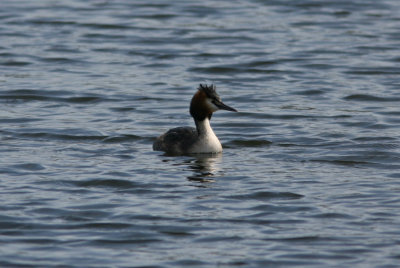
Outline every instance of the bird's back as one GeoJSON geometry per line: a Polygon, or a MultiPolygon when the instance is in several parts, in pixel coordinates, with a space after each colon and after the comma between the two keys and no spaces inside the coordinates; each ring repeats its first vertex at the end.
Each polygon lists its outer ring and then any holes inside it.
{"type": "Polygon", "coordinates": [[[157,138],[157,139],[153,144],[153,150],[166,152],[168,154],[178,155],[188,153],[189,148],[195,143],[198,137],[198,134],[196,129],[192,127],[178,127],[169,130],[165,133],[157,138]]]}

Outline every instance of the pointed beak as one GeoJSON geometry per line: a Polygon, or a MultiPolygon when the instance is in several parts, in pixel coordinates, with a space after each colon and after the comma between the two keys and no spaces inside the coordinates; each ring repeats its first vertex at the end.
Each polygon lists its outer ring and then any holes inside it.
{"type": "Polygon", "coordinates": [[[214,101],[214,103],[219,109],[226,110],[230,111],[237,112],[237,110],[227,105],[226,105],[221,101],[214,101]]]}

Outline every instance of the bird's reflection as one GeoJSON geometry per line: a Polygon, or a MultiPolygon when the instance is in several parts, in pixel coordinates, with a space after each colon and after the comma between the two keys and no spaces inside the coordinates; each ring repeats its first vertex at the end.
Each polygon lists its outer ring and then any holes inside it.
{"type": "Polygon", "coordinates": [[[186,170],[192,171],[194,173],[186,178],[192,182],[207,183],[214,182],[214,178],[220,175],[222,157],[222,153],[217,154],[202,154],[186,156],[176,157],[169,157],[168,155],[161,161],[166,162],[171,162],[173,166],[184,166],[186,170]]]}
{"type": "Polygon", "coordinates": [[[220,165],[222,158],[222,154],[220,153],[218,154],[197,155],[189,162],[191,163],[187,166],[193,171],[193,175],[186,177],[190,181],[199,182],[201,183],[214,182],[214,178],[220,170],[220,165]]]}

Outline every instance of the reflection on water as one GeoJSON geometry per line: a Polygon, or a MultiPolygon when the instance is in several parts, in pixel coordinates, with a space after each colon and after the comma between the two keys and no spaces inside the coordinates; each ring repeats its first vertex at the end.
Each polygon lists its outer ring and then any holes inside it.
{"type": "Polygon", "coordinates": [[[214,182],[214,178],[221,175],[222,170],[221,167],[222,157],[222,153],[217,154],[202,154],[186,156],[170,156],[166,155],[158,156],[162,158],[162,162],[167,163],[171,166],[176,167],[176,166],[183,167],[183,170],[188,170],[194,173],[187,177],[188,180],[198,182],[214,182]]]}
{"type": "Polygon", "coordinates": [[[188,166],[193,172],[193,175],[187,177],[189,181],[204,182],[214,182],[214,178],[216,174],[220,171],[220,167],[222,158],[222,152],[217,154],[208,154],[196,155],[194,159],[191,160],[188,166]]]}

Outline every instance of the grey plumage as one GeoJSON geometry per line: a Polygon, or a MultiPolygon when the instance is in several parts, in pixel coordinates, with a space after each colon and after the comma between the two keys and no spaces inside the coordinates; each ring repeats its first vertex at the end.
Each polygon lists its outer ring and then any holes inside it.
{"type": "Polygon", "coordinates": [[[168,154],[176,155],[185,154],[184,148],[189,148],[196,141],[198,137],[198,133],[196,129],[192,127],[178,127],[169,130],[164,134],[159,137],[153,144],[153,150],[166,152],[168,154]]]}

